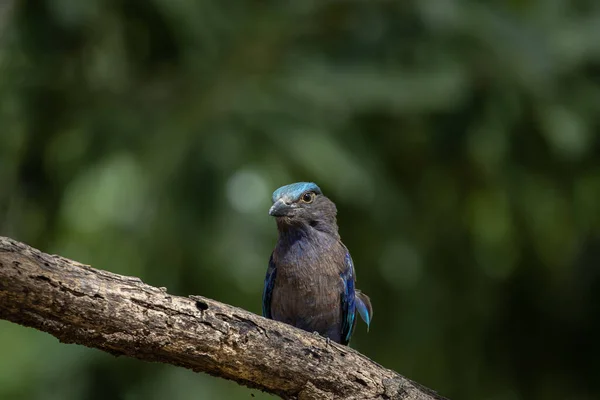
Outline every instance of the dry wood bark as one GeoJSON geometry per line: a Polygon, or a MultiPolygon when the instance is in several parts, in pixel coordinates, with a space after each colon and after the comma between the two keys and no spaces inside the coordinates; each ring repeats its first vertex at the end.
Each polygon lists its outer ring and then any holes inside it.
{"type": "Polygon", "coordinates": [[[76,343],[106,351],[115,355],[123,355],[149,361],[168,363],[232,380],[249,387],[263,390],[287,399],[443,399],[439,395],[383,367],[350,348],[327,342],[322,338],[275,321],[268,320],[249,312],[199,296],[181,297],[168,294],[166,289],[149,286],[137,278],[123,276],[93,268],[56,255],[49,255],[9,238],[0,237],[0,318],[50,333],[64,343],[76,343]]]}

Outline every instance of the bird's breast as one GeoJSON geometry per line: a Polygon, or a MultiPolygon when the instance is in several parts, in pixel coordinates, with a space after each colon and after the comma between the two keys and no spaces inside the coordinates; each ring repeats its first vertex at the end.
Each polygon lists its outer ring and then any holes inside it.
{"type": "Polygon", "coordinates": [[[339,329],[341,313],[340,300],[343,289],[343,283],[339,274],[344,257],[336,246],[328,243],[315,244],[305,242],[296,244],[283,249],[275,249],[274,258],[277,265],[277,274],[273,292],[271,311],[274,319],[282,321],[308,331],[316,331],[335,340],[335,336],[339,329]]]}

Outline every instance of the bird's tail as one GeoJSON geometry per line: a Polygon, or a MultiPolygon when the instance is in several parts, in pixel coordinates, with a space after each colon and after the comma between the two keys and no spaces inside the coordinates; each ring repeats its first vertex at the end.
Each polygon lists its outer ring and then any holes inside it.
{"type": "Polygon", "coordinates": [[[367,325],[367,330],[369,330],[370,323],[373,315],[373,311],[370,299],[367,295],[363,293],[359,290],[356,290],[355,295],[356,302],[355,303],[355,307],[358,312],[363,320],[367,325]]]}

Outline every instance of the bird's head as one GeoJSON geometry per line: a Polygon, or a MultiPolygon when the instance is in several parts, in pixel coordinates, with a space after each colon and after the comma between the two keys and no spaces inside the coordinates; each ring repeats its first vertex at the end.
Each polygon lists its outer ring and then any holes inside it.
{"type": "Polygon", "coordinates": [[[299,182],[280,187],[273,193],[272,198],[273,203],[268,214],[277,218],[278,225],[300,225],[305,224],[317,228],[326,224],[336,225],[335,215],[337,211],[334,203],[326,197],[315,183],[309,182],[299,182]]]}

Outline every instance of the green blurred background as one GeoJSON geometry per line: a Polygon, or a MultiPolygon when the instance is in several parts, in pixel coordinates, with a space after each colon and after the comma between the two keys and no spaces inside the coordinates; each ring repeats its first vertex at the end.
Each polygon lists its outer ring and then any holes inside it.
{"type": "MultiPolygon", "coordinates": [[[[370,333],[359,323],[351,346],[382,364],[455,400],[600,399],[600,138],[600,1],[535,1],[382,1],[210,2],[194,0],[4,0],[0,2],[0,233],[39,248],[117,273],[135,276],[178,295],[201,294],[260,314],[262,285],[268,259],[276,239],[275,223],[267,214],[273,189],[298,180],[313,180],[338,204],[341,236],[354,256],[360,288],[370,295],[376,311],[370,333]]],[[[0,399],[180,400],[272,398],[232,383],[175,367],[113,357],[94,349],[60,344],[52,336],[0,320],[0,399]]]]}

